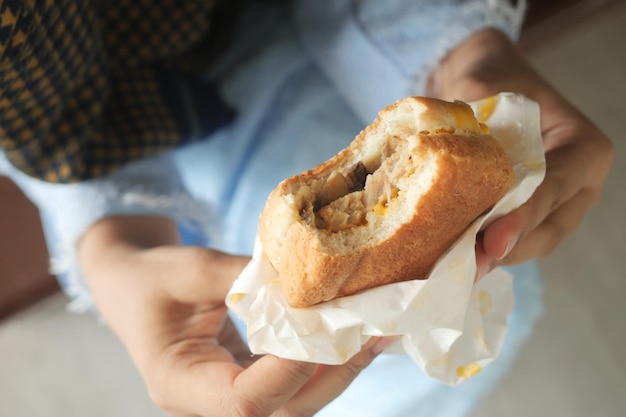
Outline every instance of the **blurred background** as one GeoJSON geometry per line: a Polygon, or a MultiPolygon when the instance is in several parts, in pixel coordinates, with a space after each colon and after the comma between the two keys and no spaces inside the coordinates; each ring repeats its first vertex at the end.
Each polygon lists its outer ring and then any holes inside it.
{"type": "MultiPolygon", "coordinates": [[[[576,233],[551,256],[540,261],[546,283],[545,299],[546,311],[510,374],[473,414],[477,417],[527,416],[577,417],[588,416],[616,417],[626,415],[626,235],[626,111],[623,103],[626,96],[626,0],[540,1],[532,1],[521,44],[539,71],[613,139],[616,151],[615,163],[609,178],[603,202],[584,221],[576,233]]],[[[120,343],[90,315],[74,315],[66,311],[67,300],[47,271],[47,255],[36,210],[9,180],[0,177],[0,416],[64,417],[163,416],[149,401],[140,379],[120,343]]]]}

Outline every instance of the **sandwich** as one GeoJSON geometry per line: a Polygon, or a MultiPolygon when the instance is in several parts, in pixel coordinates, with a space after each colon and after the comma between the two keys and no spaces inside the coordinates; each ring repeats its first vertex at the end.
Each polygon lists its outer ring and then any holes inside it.
{"type": "Polygon", "coordinates": [[[266,257],[278,273],[280,284],[289,306],[304,308],[379,286],[409,280],[426,279],[436,262],[477,218],[487,211],[510,190],[515,180],[513,168],[500,142],[490,134],[487,126],[479,122],[470,106],[460,101],[450,102],[424,97],[407,97],[381,110],[376,120],[359,133],[349,146],[315,168],[283,180],[270,194],[260,217],[259,236],[266,257]]]}

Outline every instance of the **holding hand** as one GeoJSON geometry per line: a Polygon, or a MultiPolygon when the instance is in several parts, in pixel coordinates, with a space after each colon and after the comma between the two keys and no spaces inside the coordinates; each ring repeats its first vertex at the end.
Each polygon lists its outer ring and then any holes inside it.
{"type": "Polygon", "coordinates": [[[483,233],[482,248],[484,256],[483,273],[496,265],[508,265],[520,263],[527,260],[548,255],[573,233],[584,217],[601,199],[603,187],[612,159],[613,152],[607,138],[590,122],[565,103],[559,108],[546,108],[542,113],[542,130],[546,155],[546,177],[529,201],[515,211],[491,224],[483,233]]]}
{"type": "Polygon", "coordinates": [[[431,92],[445,99],[471,101],[494,95],[500,92],[514,92],[523,94],[539,103],[541,114],[541,127],[546,158],[546,177],[527,203],[516,210],[490,224],[484,231],[476,246],[479,279],[496,265],[511,265],[548,255],[562,243],[578,226],[584,217],[600,200],[603,188],[613,157],[612,144],[602,132],[562,97],[536,72],[506,36],[496,30],[485,30],[472,36],[447,56],[432,77],[431,92]]]}
{"type": "Polygon", "coordinates": [[[108,324],[121,338],[143,377],[153,401],[171,414],[177,416],[265,416],[312,415],[340,394],[360,372],[393,340],[385,339],[370,340],[357,355],[343,366],[320,365],[283,359],[270,355],[253,358],[228,316],[224,299],[233,281],[248,261],[246,257],[231,256],[207,249],[174,246],[176,234],[175,226],[166,219],[125,217],[106,219],[92,227],[81,243],[81,256],[97,306],[108,324]]]}

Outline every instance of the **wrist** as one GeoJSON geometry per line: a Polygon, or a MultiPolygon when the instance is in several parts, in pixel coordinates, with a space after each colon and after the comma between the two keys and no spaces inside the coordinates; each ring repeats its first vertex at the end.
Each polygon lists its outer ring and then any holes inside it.
{"type": "Polygon", "coordinates": [[[152,216],[113,216],[101,220],[90,227],[81,239],[78,246],[79,257],[82,265],[88,269],[93,265],[97,265],[110,261],[109,257],[119,256],[159,246],[179,244],[178,232],[175,222],[168,218],[152,216]]]}
{"type": "Polygon", "coordinates": [[[475,33],[446,55],[432,75],[429,84],[429,94],[447,100],[454,100],[473,101],[503,92],[513,92],[522,94],[535,99],[546,89],[547,85],[532,67],[515,44],[503,33],[495,29],[487,29],[475,33]]]}
{"type": "MultiPolygon", "coordinates": [[[[575,108],[535,70],[515,44],[503,33],[494,29],[487,29],[474,34],[447,55],[431,76],[429,95],[447,100],[461,100],[466,102],[478,100],[504,92],[511,92],[521,94],[537,102],[541,108],[542,118],[541,123],[543,132],[565,126],[578,129],[581,123],[587,123],[585,117],[575,108]]],[[[547,143],[548,148],[555,145],[547,143]]]]}
{"type": "Polygon", "coordinates": [[[134,270],[140,255],[150,250],[161,246],[178,244],[178,234],[175,222],[164,217],[146,216],[116,216],[105,218],[92,225],[81,238],[78,244],[78,256],[82,271],[91,293],[93,300],[101,314],[106,315],[107,306],[103,305],[107,301],[118,299],[121,293],[127,292],[134,281],[127,279],[127,270],[134,270]]]}

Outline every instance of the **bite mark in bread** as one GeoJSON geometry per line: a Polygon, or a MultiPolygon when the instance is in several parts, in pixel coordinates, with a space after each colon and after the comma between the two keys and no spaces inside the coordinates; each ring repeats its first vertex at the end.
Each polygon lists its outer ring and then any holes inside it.
{"type": "Polygon", "coordinates": [[[266,255],[279,274],[281,284],[289,304],[295,307],[305,307],[377,286],[406,280],[426,278],[436,261],[477,217],[495,204],[512,186],[514,179],[512,167],[502,147],[475,118],[472,109],[465,103],[457,102],[451,103],[429,98],[408,97],[382,110],[376,120],[359,134],[349,146],[327,161],[308,171],[285,180],[269,195],[259,226],[259,233],[266,255]]]}

